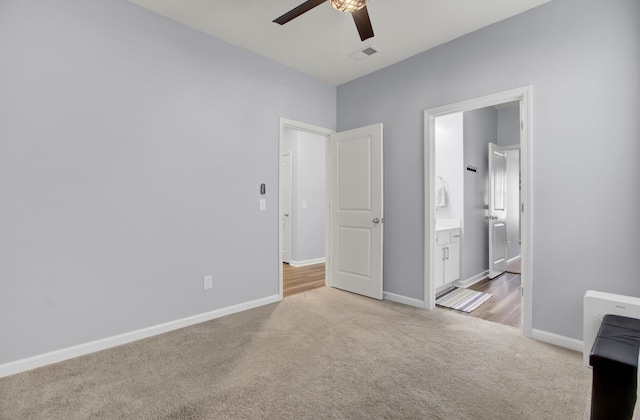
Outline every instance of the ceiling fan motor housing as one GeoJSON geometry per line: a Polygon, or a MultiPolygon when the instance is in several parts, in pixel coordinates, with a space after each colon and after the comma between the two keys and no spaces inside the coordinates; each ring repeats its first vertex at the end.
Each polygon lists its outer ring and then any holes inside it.
{"type": "Polygon", "coordinates": [[[353,12],[361,9],[366,6],[368,0],[329,0],[332,7],[340,11],[352,13],[353,12]]]}

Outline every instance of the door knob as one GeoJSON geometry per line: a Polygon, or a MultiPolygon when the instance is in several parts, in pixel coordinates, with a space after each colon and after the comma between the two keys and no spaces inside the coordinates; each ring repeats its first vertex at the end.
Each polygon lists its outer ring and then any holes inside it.
{"type": "Polygon", "coordinates": [[[374,224],[376,224],[380,223],[380,219],[379,218],[375,218],[372,220],[374,224]]]}

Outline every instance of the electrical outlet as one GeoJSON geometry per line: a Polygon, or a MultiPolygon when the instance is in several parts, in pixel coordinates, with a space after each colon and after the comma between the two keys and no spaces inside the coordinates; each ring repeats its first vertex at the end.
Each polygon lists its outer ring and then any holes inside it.
{"type": "Polygon", "coordinates": [[[211,275],[205,275],[204,278],[203,283],[205,291],[207,289],[211,289],[213,286],[213,276],[211,275]]]}

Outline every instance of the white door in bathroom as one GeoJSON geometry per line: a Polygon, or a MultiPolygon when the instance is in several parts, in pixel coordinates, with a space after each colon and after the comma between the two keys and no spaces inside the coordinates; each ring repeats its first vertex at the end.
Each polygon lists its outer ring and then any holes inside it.
{"type": "Polygon", "coordinates": [[[485,217],[488,219],[489,239],[489,278],[493,279],[506,271],[507,267],[507,252],[506,201],[507,197],[506,190],[507,186],[506,179],[506,149],[490,142],[488,146],[489,166],[489,215],[485,217]]]}

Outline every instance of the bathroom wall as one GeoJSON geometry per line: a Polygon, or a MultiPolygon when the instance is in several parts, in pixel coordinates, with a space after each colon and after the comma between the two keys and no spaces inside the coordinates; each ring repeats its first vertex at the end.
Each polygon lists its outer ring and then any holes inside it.
{"type": "Polygon", "coordinates": [[[477,172],[464,171],[464,213],[461,275],[463,280],[479,274],[488,269],[488,222],[485,218],[488,213],[488,142],[496,142],[497,130],[497,112],[495,108],[489,107],[464,113],[464,166],[473,165],[477,167],[477,172]]]}
{"type": "Polygon", "coordinates": [[[455,113],[448,115],[436,118],[435,127],[436,133],[435,148],[436,158],[435,173],[442,178],[445,189],[445,206],[441,207],[436,207],[436,218],[451,219],[462,219],[464,212],[464,204],[463,141],[463,113],[455,113]]]}
{"type": "Polygon", "coordinates": [[[507,108],[499,109],[497,112],[497,144],[501,146],[516,145],[520,143],[520,116],[519,105],[515,104],[514,106],[507,108]]]}

